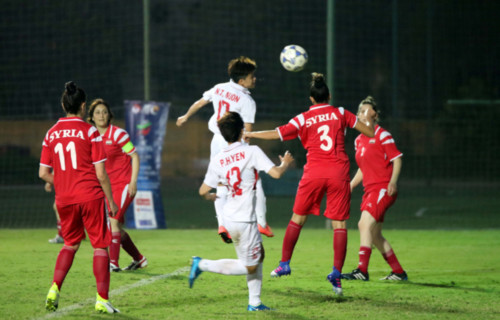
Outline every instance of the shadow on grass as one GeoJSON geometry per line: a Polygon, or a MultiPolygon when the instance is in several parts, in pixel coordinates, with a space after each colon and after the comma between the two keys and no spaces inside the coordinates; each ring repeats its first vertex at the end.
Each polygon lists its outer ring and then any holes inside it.
{"type": "Polygon", "coordinates": [[[490,291],[482,288],[473,287],[475,288],[469,287],[465,287],[459,286],[453,281],[452,280],[449,284],[443,283],[420,283],[408,281],[404,282],[401,282],[402,285],[406,285],[405,284],[409,285],[426,287],[433,288],[438,288],[451,289],[467,291],[483,292],[487,292],[490,291]]]}
{"type": "Polygon", "coordinates": [[[303,301],[309,301],[313,303],[333,302],[338,303],[352,302],[354,299],[351,297],[341,296],[337,296],[331,291],[328,293],[310,290],[306,290],[297,288],[292,288],[284,290],[282,289],[267,289],[266,287],[266,291],[269,291],[276,295],[281,295],[287,299],[294,300],[289,297],[294,297],[303,301]]]}

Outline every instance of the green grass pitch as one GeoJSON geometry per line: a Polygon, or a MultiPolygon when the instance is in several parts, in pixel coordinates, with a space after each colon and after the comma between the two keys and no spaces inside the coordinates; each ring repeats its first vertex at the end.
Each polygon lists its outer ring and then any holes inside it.
{"type": "MultiPolygon", "coordinates": [[[[325,279],[332,266],[332,230],[314,229],[306,226],[302,232],[291,263],[292,276],[272,280],[268,274],[279,261],[284,229],[275,229],[276,237],[263,239],[266,250],[262,298],[264,303],[276,309],[270,312],[250,313],[246,311],[247,293],[245,277],[227,276],[203,272],[195,283],[193,289],[189,289],[187,279],[189,259],[193,255],[214,259],[235,257],[233,246],[222,243],[215,230],[163,230],[145,231],[131,230],[130,234],[149,261],[149,267],[137,271],[111,274],[110,300],[123,313],[114,315],[99,315],[94,310],[96,288],[92,272],[92,250],[88,241],[84,241],[62,288],[58,311],[50,314],[44,310],[44,301],[51,282],[56,258],[61,245],[48,244],[47,239],[55,234],[53,229],[34,229],[0,230],[0,256],[3,266],[0,273],[2,288],[0,292],[0,318],[5,319],[288,319],[498,319],[500,312],[500,238],[498,230],[460,231],[441,231],[390,230],[385,233],[410,278],[408,282],[385,282],[377,280],[391,272],[379,253],[374,249],[369,269],[371,281],[367,282],[343,281],[344,297],[340,298],[333,295],[330,284],[325,279]]],[[[359,236],[356,230],[349,230],[348,253],[343,272],[356,268],[359,236]]],[[[125,267],[131,260],[122,250],[120,264],[125,267]]]]}

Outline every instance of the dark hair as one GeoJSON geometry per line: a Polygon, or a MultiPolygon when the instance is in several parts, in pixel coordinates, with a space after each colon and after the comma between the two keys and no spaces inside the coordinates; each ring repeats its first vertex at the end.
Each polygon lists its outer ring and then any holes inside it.
{"type": "Polygon", "coordinates": [[[65,90],[62,95],[61,102],[66,113],[71,114],[78,114],[79,111],[82,104],[86,102],[86,95],[85,91],[81,88],[77,87],[76,82],[70,81],[65,84],[65,90]]]}
{"type": "Polygon", "coordinates": [[[372,96],[367,96],[366,98],[361,101],[358,108],[358,113],[360,108],[360,107],[365,104],[367,104],[371,105],[373,110],[375,111],[378,116],[379,119],[380,117],[380,112],[377,107],[377,104],[375,100],[372,96]]]}
{"type": "Polygon", "coordinates": [[[247,77],[251,73],[255,72],[257,65],[255,61],[249,58],[244,56],[240,56],[239,58],[234,59],[229,62],[228,67],[228,75],[234,82],[238,83],[239,80],[247,77]]]}
{"type": "Polygon", "coordinates": [[[104,100],[100,98],[98,98],[93,100],[89,108],[89,115],[87,119],[88,122],[94,125],[95,125],[95,122],[92,120],[95,109],[98,105],[104,105],[107,109],[109,116],[108,122],[107,125],[109,125],[110,124],[112,119],[113,119],[113,114],[111,110],[110,105],[104,100]]]}
{"type": "Polygon", "coordinates": [[[310,96],[314,98],[314,100],[318,103],[323,103],[328,102],[330,98],[330,94],[329,89],[325,81],[325,78],[323,74],[317,73],[312,73],[312,80],[310,86],[310,96]]]}
{"type": "Polygon", "coordinates": [[[232,143],[238,141],[240,137],[241,132],[244,127],[244,123],[240,115],[236,112],[231,111],[226,113],[223,117],[218,120],[217,123],[223,137],[228,143],[232,143]]]}

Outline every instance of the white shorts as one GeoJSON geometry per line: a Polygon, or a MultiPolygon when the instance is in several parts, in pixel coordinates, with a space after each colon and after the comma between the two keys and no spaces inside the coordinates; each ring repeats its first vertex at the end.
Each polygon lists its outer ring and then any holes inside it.
{"type": "Polygon", "coordinates": [[[243,222],[225,221],[225,226],[231,236],[239,260],[243,262],[245,266],[254,266],[260,263],[262,255],[262,239],[256,222],[243,222]]]}
{"type": "Polygon", "coordinates": [[[211,159],[216,155],[223,149],[227,147],[228,145],[227,141],[225,140],[221,134],[214,134],[211,142],[210,151],[210,157],[211,159]]]}

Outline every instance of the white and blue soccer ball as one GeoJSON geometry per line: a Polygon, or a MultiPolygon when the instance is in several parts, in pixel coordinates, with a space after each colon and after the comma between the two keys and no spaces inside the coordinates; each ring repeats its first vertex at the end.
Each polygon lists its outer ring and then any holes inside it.
{"type": "Polygon", "coordinates": [[[294,72],[298,72],[304,68],[308,61],[308,55],[304,48],[300,47],[302,46],[292,44],[285,46],[281,52],[280,57],[280,61],[282,65],[286,70],[294,72]]]}

